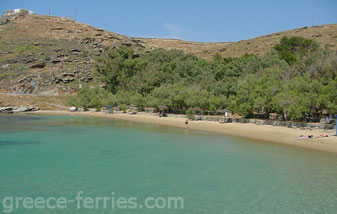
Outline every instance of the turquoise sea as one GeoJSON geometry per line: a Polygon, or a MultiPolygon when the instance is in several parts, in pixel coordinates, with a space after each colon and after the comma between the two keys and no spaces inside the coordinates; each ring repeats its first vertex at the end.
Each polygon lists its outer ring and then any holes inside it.
{"type": "Polygon", "coordinates": [[[90,208],[78,207],[77,202],[68,202],[67,208],[57,209],[36,208],[26,209],[21,206],[10,213],[146,213],[229,214],[298,214],[337,214],[337,155],[335,154],[290,146],[255,141],[241,138],[156,125],[137,123],[110,119],[73,116],[10,115],[0,117],[0,213],[7,211],[14,197],[28,197],[35,198],[62,197],[73,201],[79,191],[83,191],[82,197],[110,197],[114,193],[114,200],[120,197],[136,197],[138,205],[144,205],[144,200],[149,197],[183,197],[183,209],[161,208],[111,208],[111,203],[106,207],[90,208]]]}

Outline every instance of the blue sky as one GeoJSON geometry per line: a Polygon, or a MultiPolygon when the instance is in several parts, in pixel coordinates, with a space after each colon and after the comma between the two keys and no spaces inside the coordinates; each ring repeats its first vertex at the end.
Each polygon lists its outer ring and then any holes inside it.
{"type": "Polygon", "coordinates": [[[77,14],[77,21],[129,36],[142,37],[177,38],[192,41],[212,42],[229,41],[238,41],[272,33],[306,26],[317,25],[337,23],[337,0],[254,0],[248,1],[238,0],[234,1],[222,0],[128,0],[58,0],[54,1],[50,0],[0,0],[0,8],[2,12],[9,9],[23,8],[31,10],[38,14],[48,14],[48,7],[51,11],[51,15],[69,17],[74,18],[74,8],[76,8],[77,14]]]}

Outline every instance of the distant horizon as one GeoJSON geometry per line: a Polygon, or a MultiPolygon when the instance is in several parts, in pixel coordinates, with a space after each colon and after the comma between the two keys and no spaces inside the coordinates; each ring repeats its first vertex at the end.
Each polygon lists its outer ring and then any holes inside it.
{"type": "Polygon", "coordinates": [[[12,0],[13,1],[5,0],[1,2],[1,12],[20,8],[30,10],[39,15],[48,15],[50,9],[50,16],[63,17],[74,19],[78,22],[86,24],[112,32],[130,37],[156,39],[174,39],[195,42],[211,43],[228,42],[237,42],[271,34],[300,28],[332,24],[337,24],[337,13],[334,12],[337,7],[337,2],[330,0],[317,1],[311,0],[307,1],[301,0],[294,2],[290,0],[286,0],[282,2],[276,1],[267,1],[263,0],[258,2],[240,1],[224,3],[220,0],[216,0],[211,3],[206,3],[202,1],[194,1],[192,4],[187,1],[182,2],[175,0],[168,2],[163,1],[143,0],[131,3],[120,1],[102,1],[94,4],[89,1],[80,1],[76,0],[71,2],[62,0],[56,2],[39,0],[26,1],[12,0]]]}

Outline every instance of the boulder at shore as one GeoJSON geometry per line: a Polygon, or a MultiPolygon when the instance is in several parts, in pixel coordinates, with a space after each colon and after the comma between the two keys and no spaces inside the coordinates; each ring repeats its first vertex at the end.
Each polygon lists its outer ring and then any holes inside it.
{"type": "Polygon", "coordinates": [[[0,113],[15,113],[26,112],[37,111],[40,109],[36,107],[0,107],[0,113]]]}

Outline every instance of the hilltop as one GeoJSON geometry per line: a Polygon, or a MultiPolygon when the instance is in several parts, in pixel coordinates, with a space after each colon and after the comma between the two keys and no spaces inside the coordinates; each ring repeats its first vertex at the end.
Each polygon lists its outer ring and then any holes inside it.
{"type": "Polygon", "coordinates": [[[321,46],[329,45],[335,50],[337,46],[337,24],[308,27],[281,32],[238,42],[205,43],[199,42],[192,42],[174,39],[158,39],[136,38],[122,35],[77,22],[69,18],[38,15],[28,12],[20,11],[20,14],[12,14],[9,18],[3,19],[0,29],[0,92],[11,92],[23,94],[66,94],[75,92],[80,84],[88,83],[93,80],[92,74],[95,69],[95,58],[102,55],[106,50],[115,49],[122,45],[132,48],[137,53],[150,51],[157,48],[172,49],[180,49],[187,53],[191,53],[210,60],[215,53],[219,53],[225,57],[239,57],[247,53],[251,54],[262,55],[270,51],[274,45],[278,43],[283,36],[299,36],[316,40],[321,46]]]}

